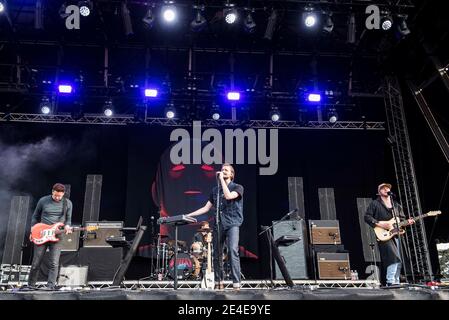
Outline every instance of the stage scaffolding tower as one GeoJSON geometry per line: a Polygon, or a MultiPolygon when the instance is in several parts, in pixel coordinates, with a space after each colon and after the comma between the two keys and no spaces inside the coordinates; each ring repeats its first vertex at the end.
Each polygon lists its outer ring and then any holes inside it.
{"type": "MultiPolygon", "coordinates": [[[[416,217],[422,214],[412,154],[408,132],[400,87],[397,78],[393,76],[387,76],[384,82],[384,97],[387,120],[387,124],[389,136],[387,140],[391,146],[395,168],[399,199],[407,218],[411,218],[416,217]]],[[[404,252],[407,256],[404,260],[404,265],[407,277],[411,277],[413,283],[424,281],[433,280],[433,276],[428,244],[424,222],[420,217],[415,224],[408,227],[404,237],[403,244],[405,248],[404,252]]]]}

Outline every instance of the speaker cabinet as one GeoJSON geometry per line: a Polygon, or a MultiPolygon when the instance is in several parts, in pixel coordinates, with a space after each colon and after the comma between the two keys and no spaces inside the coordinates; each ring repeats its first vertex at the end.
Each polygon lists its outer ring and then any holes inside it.
{"type": "Polygon", "coordinates": [[[123,221],[113,222],[103,222],[89,221],[85,223],[85,227],[97,227],[98,229],[91,231],[85,231],[83,239],[83,247],[111,248],[112,246],[106,242],[106,238],[121,237],[122,235],[123,221]]]}
{"type": "Polygon", "coordinates": [[[62,233],[60,237],[61,249],[61,251],[76,251],[79,249],[80,231],[73,231],[73,233],[69,234],[62,233]]]}
{"type": "Polygon", "coordinates": [[[351,280],[351,275],[349,257],[349,253],[333,253],[317,252],[317,260],[319,276],[320,279],[332,279],[351,280]]]}
{"type": "Polygon", "coordinates": [[[83,286],[87,285],[88,267],[86,266],[68,266],[66,267],[61,267],[58,280],[58,285],[63,286],[83,286]]]}
{"type": "MultiPolygon", "coordinates": [[[[290,238],[298,238],[299,240],[291,244],[285,246],[281,245],[278,246],[280,254],[290,275],[291,279],[308,279],[307,264],[306,258],[307,250],[306,245],[307,243],[306,228],[304,220],[288,220],[290,221],[273,222],[273,236],[275,241],[283,237],[290,238]]],[[[276,279],[283,279],[283,277],[278,266],[276,264],[275,274],[276,272],[276,279]]]]}
{"type": "Polygon", "coordinates": [[[341,244],[341,238],[339,224],[338,220],[309,220],[309,225],[311,238],[311,242],[313,245],[332,244],[334,245],[341,244]]]}

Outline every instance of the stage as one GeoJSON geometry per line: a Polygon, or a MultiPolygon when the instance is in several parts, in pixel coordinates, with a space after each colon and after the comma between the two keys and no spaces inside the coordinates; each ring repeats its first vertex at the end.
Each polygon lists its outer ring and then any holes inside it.
{"type": "Polygon", "coordinates": [[[211,290],[201,289],[199,281],[179,281],[177,291],[173,287],[173,282],[165,281],[125,281],[122,287],[112,287],[110,283],[104,282],[93,282],[84,287],[72,288],[64,287],[56,291],[46,291],[42,285],[38,285],[38,290],[23,291],[16,285],[3,286],[0,295],[0,300],[169,300],[173,301],[180,300],[249,300],[254,301],[267,300],[279,301],[296,300],[425,300],[449,300],[449,287],[433,287],[410,284],[387,288],[381,287],[377,282],[360,280],[356,281],[309,281],[295,280],[293,288],[287,287],[283,281],[276,281],[272,284],[269,280],[243,281],[241,290],[237,291],[232,289],[232,283],[226,282],[224,290],[211,290]]]}

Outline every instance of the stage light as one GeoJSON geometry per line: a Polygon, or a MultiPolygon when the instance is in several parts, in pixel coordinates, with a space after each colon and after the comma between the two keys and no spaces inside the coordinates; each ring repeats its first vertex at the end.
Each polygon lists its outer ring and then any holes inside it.
{"type": "Polygon", "coordinates": [[[328,121],[333,124],[337,122],[338,120],[338,115],[335,109],[334,108],[330,108],[328,114],[328,121]]]}
{"type": "Polygon", "coordinates": [[[244,23],[244,30],[248,33],[254,33],[256,30],[256,24],[252,16],[251,12],[249,12],[243,23],[244,23]]]}
{"type": "Polygon", "coordinates": [[[194,19],[191,23],[190,25],[193,32],[199,32],[203,30],[206,26],[207,25],[207,21],[203,14],[203,12],[204,8],[197,8],[197,11],[194,19]]]}
{"type": "Polygon", "coordinates": [[[308,93],[307,99],[308,101],[313,102],[320,102],[321,100],[321,95],[318,93],[310,93],[309,95],[308,93]]]}
{"type": "Polygon", "coordinates": [[[79,11],[80,9],[80,14],[85,17],[89,16],[92,10],[93,6],[91,1],[81,1],[78,3],[79,11]]]}
{"type": "Polygon", "coordinates": [[[276,108],[273,104],[271,107],[270,115],[271,121],[275,122],[279,121],[281,116],[279,111],[278,108],[276,108]]]}
{"type": "Polygon", "coordinates": [[[152,8],[149,8],[147,11],[147,12],[142,20],[145,27],[149,29],[150,29],[153,27],[155,19],[152,8]]]}
{"type": "Polygon", "coordinates": [[[347,38],[347,42],[351,44],[354,44],[356,41],[356,29],[355,14],[353,13],[352,12],[349,18],[348,29],[347,38]]]}
{"type": "Polygon", "coordinates": [[[307,6],[304,10],[303,15],[303,19],[304,23],[307,28],[311,28],[315,26],[318,20],[318,19],[313,7],[311,6],[307,6]]]}
{"type": "Polygon", "coordinates": [[[3,1],[0,1],[0,13],[4,12],[5,9],[5,5],[4,5],[3,1]]]}
{"type": "Polygon", "coordinates": [[[46,115],[50,114],[52,110],[51,109],[51,104],[48,98],[49,97],[43,96],[40,105],[40,109],[41,113],[46,115]]]}
{"type": "Polygon", "coordinates": [[[150,97],[154,98],[158,96],[158,91],[157,89],[153,89],[149,88],[144,90],[145,94],[146,97],[150,97]]]}
{"type": "Polygon", "coordinates": [[[168,103],[166,108],[165,109],[165,115],[167,119],[173,119],[176,115],[176,113],[173,102],[169,102],[171,103],[168,103]]]}
{"type": "Polygon", "coordinates": [[[323,26],[323,31],[327,33],[331,33],[332,32],[334,28],[334,24],[332,18],[332,13],[328,13],[326,16],[323,26]]]}
{"type": "Polygon", "coordinates": [[[126,2],[122,2],[121,7],[121,12],[123,23],[125,34],[127,36],[133,35],[134,31],[133,33],[132,21],[131,20],[129,8],[127,6],[126,2]]]}
{"type": "Polygon", "coordinates": [[[67,94],[71,94],[73,90],[73,87],[71,85],[67,84],[62,84],[58,86],[58,89],[59,93],[67,94]]]}
{"type": "Polygon", "coordinates": [[[41,29],[43,29],[43,9],[42,0],[37,0],[36,2],[35,11],[34,28],[38,30],[41,29]]]}
{"type": "Polygon", "coordinates": [[[221,115],[220,113],[220,109],[218,105],[214,104],[211,109],[211,118],[216,121],[220,119],[221,115]]]}
{"type": "Polygon", "coordinates": [[[234,4],[227,4],[225,9],[223,11],[223,15],[225,18],[226,23],[230,24],[234,24],[237,20],[238,18],[238,14],[236,9],[231,7],[234,7],[234,4]]]}
{"type": "Polygon", "coordinates": [[[232,101],[236,101],[240,100],[240,93],[238,92],[232,91],[227,93],[227,99],[232,101]]]}
{"type": "Polygon", "coordinates": [[[388,12],[383,12],[383,15],[381,19],[381,26],[384,31],[386,31],[390,30],[393,24],[393,20],[391,16],[388,12]]]}
{"type": "Polygon", "coordinates": [[[161,13],[164,21],[168,23],[172,23],[176,20],[177,16],[176,6],[172,5],[173,2],[167,2],[167,5],[164,5],[161,10],[161,13]]]}
{"type": "Polygon", "coordinates": [[[278,17],[277,11],[275,10],[273,10],[269,18],[268,17],[268,21],[266,29],[264,36],[264,38],[268,40],[272,40],[273,35],[275,30],[278,17]]]}
{"type": "Polygon", "coordinates": [[[397,29],[399,34],[404,37],[405,36],[409,35],[411,32],[408,27],[407,25],[406,18],[407,20],[407,15],[398,15],[398,19],[399,21],[397,25],[397,29]]]}
{"type": "Polygon", "coordinates": [[[113,103],[111,99],[107,99],[109,100],[106,100],[104,105],[103,108],[103,112],[105,116],[110,117],[114,114],[114,112],[113,103]]]}

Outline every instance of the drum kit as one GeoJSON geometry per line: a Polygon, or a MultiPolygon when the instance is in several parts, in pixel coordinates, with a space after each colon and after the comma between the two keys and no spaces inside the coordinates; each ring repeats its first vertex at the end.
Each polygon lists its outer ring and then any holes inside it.
{"type": "MultiPolygon", "coordinates": [[[[183,280],[200,280],[202,267],[207,263],[207,247],[201,241],[193,242],[189,249],[188,249],[186,241],[178,240],[177,266],[178,272],[177,270],[178,279],[183,280]]],[[[168,236],[159,234],[158,236],[156,268],[155,273],[158,280],[174,279],[175,254],[175,240],[167,240],[168,236]]],[[[206,230],[202,229],[200,231],[204,232],[206,230]]]]}

